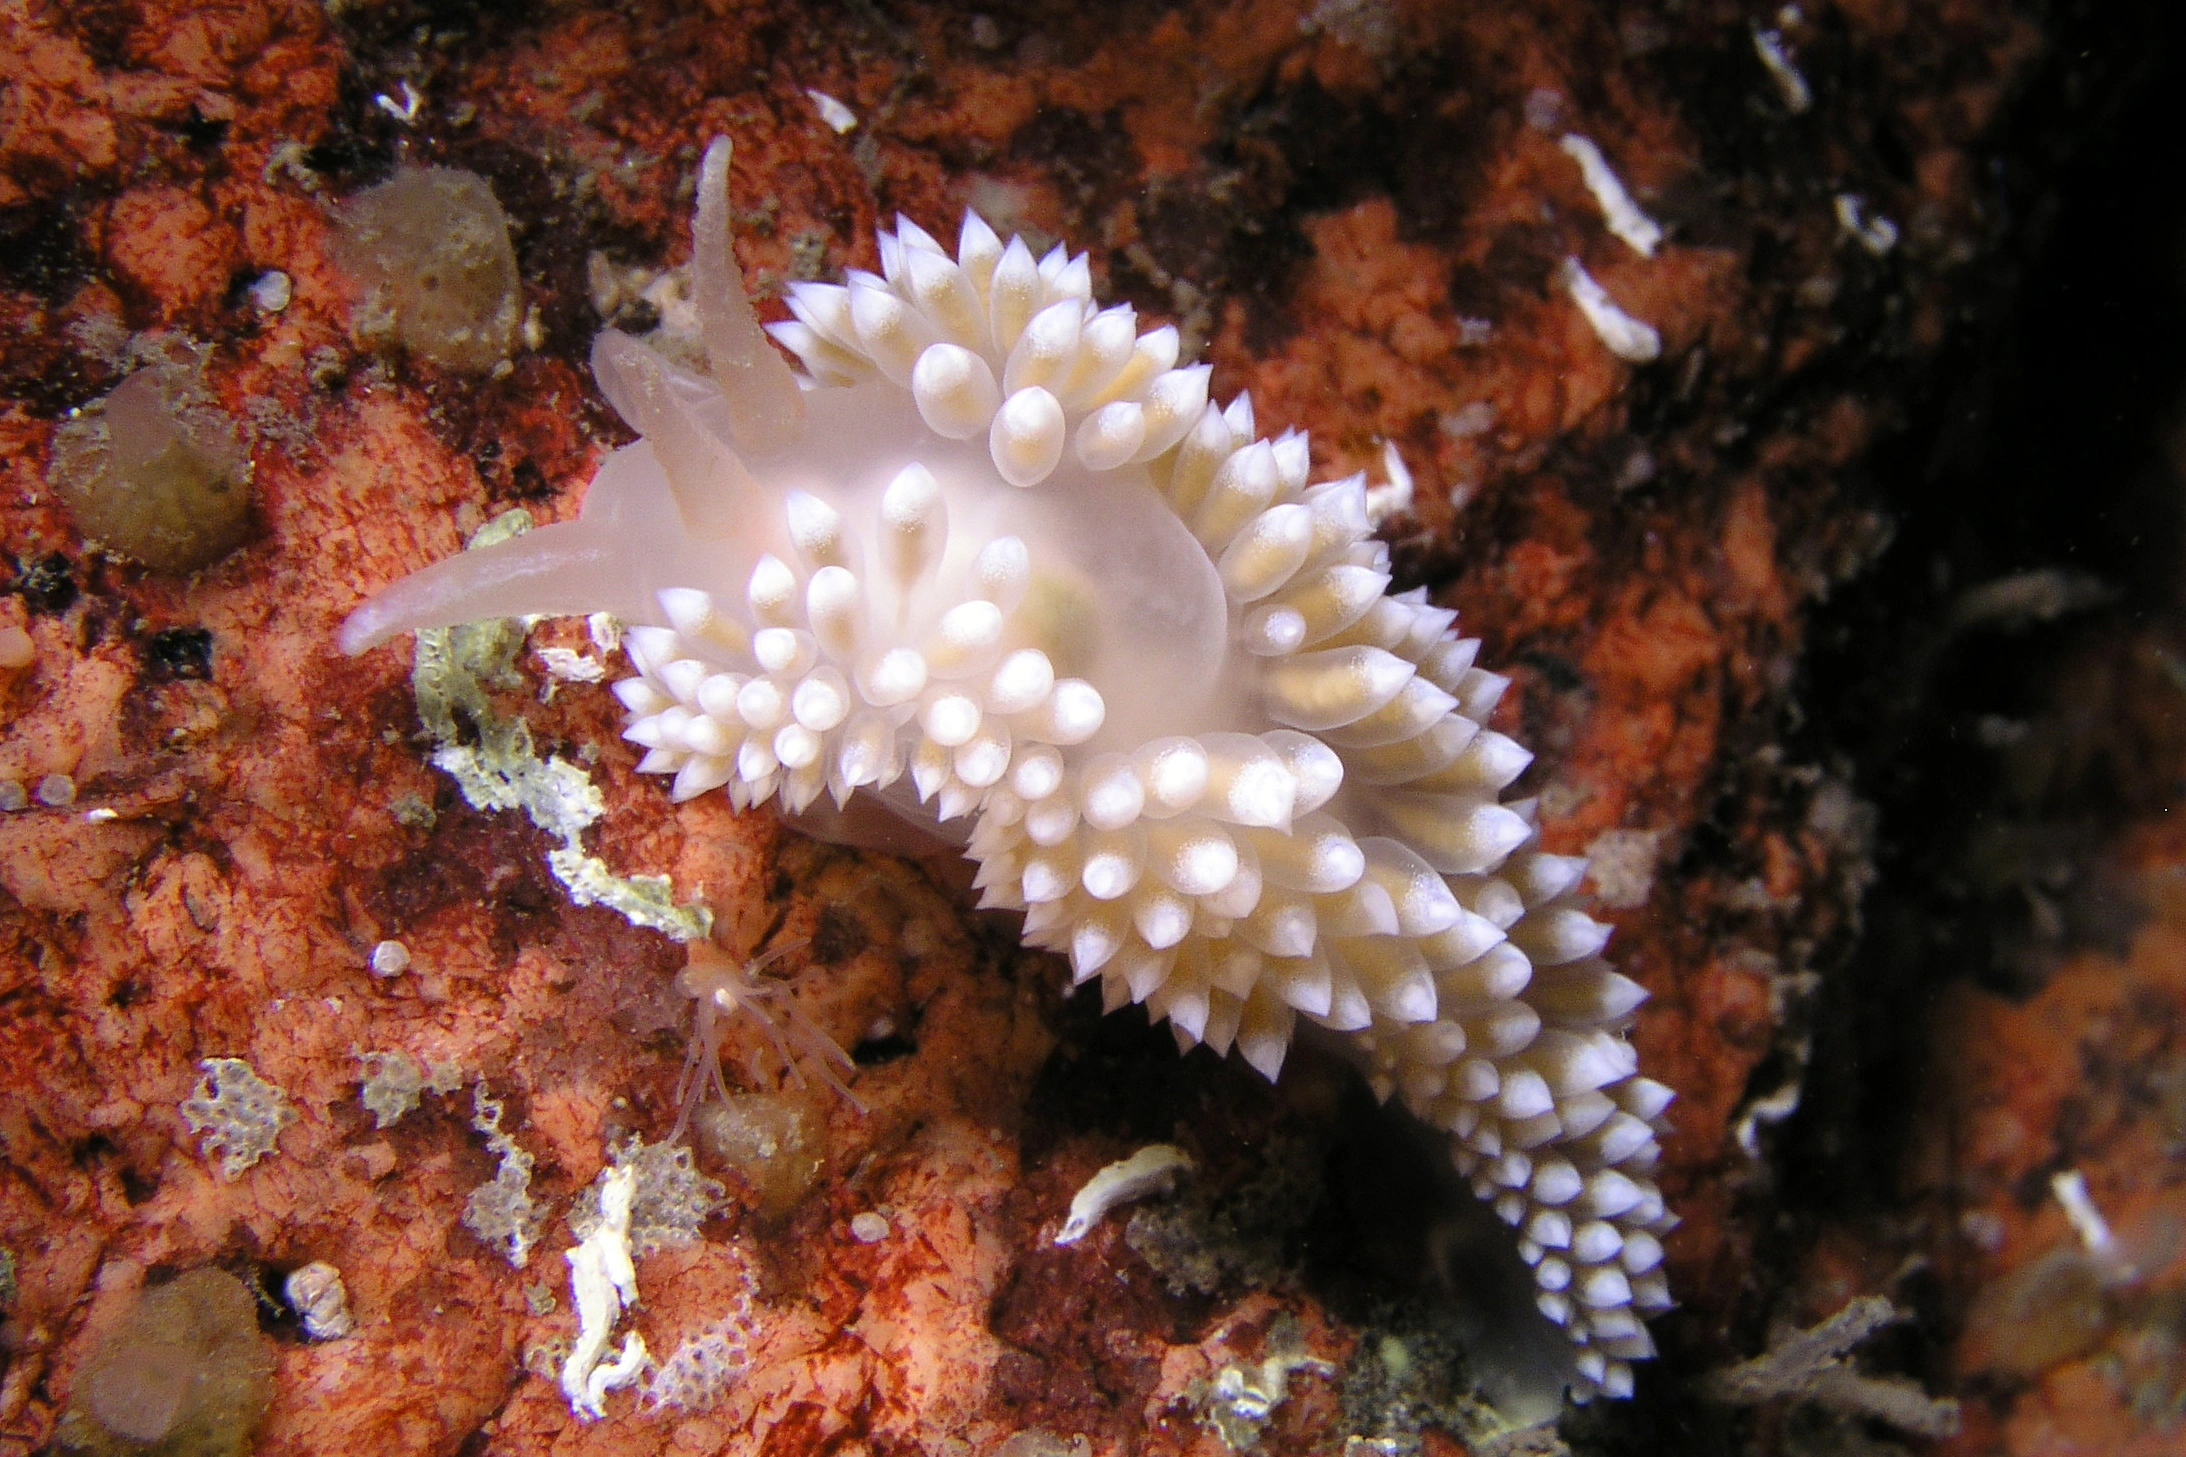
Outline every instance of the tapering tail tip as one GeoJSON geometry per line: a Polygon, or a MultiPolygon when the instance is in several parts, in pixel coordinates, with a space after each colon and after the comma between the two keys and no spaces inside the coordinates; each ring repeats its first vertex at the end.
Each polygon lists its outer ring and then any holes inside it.
{"type": "Polygon", "coordinates": [[[359,656],[397,634],[386,622],[384,613],[377,609],[377,603],[369,601],[357,608],[345,619],[338,630],[336,641],[340,651],[347,657],[359,656]]]}

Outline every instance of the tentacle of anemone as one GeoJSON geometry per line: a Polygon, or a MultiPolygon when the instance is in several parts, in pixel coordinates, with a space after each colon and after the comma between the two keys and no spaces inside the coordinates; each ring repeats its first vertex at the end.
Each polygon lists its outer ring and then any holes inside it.
{"type": "Polygon", "coordinates": [[[1391,596],[1388,548],[1370,535],[1361,478],[1312,483],[1305,435],[1259,436],[1250,399],[1211,403],[1205,366],[1180,366],[1174,329],[1138,332],[1132,310],[1095,304],[1085,255],[1034,253],[967,214],[953,254],[907,219],[879,237],[881,273],[791,287],[792,320],[769,327],[806,373],[793,411],[759,355],[727,246],[726,143],[716,143],[702,175],[696,257],[712,379],[682,375],[638,341],[609,332],[594,352],[603,390],[644,439],[604,467],[581,520],[431,569],[360,611],[342,640],[352,651],[404,628],[491,612],[628,604],[630,677],[615,686],[643,772],[671,775],[673,800],[723,790],[739,808],[773,801],[795,815],[867,799],[948,826],[965,822],[982,904],[1021,910],[1028,942],[1058,951],[1111,1009],[1138,1002],[1180,1043],[1232,1050],[1274,1079],[1301,1017],[1343,1038],[1375,1088],[1448,1137],[1454,1162],[1507,1225],[1536,1278],[1538,1308],[1570,1336],[1579,1393],[1629,1393],[1632,1362],[1653,1352],[1641,1318],[1668,1306],[1660,1238],[1674,1223],[1650,1177],[1669,1090],[1640,1075],[1625,1031],[1644,993],[1600,957],[1609,932],[1583,910],[1583,861],[1542,852],[1533,804],[1503,799],[1531,755],[1484,723],[1506,685],[1421,591],[1391,596]]]}

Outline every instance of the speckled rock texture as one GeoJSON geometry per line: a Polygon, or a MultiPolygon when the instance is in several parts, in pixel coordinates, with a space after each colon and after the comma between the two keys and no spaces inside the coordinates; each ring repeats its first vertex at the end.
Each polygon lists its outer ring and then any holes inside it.
{"type": "Polygon", "coordinates": [[[2001,3],[1839,0],[1780,15],[1728,4],[1244,0],[1195,4],[439,6],[398,0],[0,4],[0,626],[28,630],[32,661],[0,671],[0,1156],[0,1454],[46,1445],[96,1342],[143,1286],[209,1264],[257,1286],[278,1352],[258,1453],[1044,1453],[1515,1451],[1486,1408],[1529,1340],[1495,1295],[1519,1267],[1441,1163],[1335,1059],[1301,1050],[1276,1088],[1084,998],[1000,916],[976,914],[965,867],[824,847],[714,796],[672,807],[623,741],[583,622],[539,624],[489,700],[603,796],[581,847],[617,876],[666,876],[732,953],[803,942],[776,967],[802,1014],[853,1053],[864,1111],[732,1057],[729,1078],[815,1140],[763,1176],[698,1155],[729,1196],[695,1241],[641,1257],[632,1324],[658,1358],[713,1331],[743,1365],[709,1410],[651,1409],[628,1389],[583,1424],[552,1379],[573,1337],[565,1215],[624,1138],[666,1136],[689,1022],[675,941],[570,895],[524,813],[473,809],[430,758],[406,641],[345,661],[332,634],[355,603],[513,509],[565,520],[603,451],[629,439],[584,366],[592,333],[672,314],[699,149],[730,134],[739,257],[768,320],[784,281],[876,266],[872,230],[900,213],[943,230],[970,204],[999,226],[1090,250],[1097,291],[1178,326],[1266,426],[1310,429],[1316,478],[1400,461],[1413,493],[1385,522],[1404,586],[1425,585],[1516,679],[1496,723],[1533,748],[1549,849],[1594,852],[1618,966],[1653,992],[1634,1033],[1645,1071],[1679,1089],[1662,1171],[1676,1312],[1635,1399],[1566,1418],[1578,1452],[1892,1450],[1805,1415],[1707,1406],[1693,1379],[1864,1293],[1887,1293],[1918,1319],[1865,1359],[1965,1402],[1954,1453],[2176,1450],[2182,1339],[2177,1260],[2096,1292],[2093,1335],[2061,1354],[2012,1345],[2010,1279],[2071,1238],[2042,1181],[2076,1162],[2122,1235],[2159,1246],[2179,1189],[2182,850],[2149,816],[2181,795],[2174,650],[2154,627],[2102,639],[2113,669],[2076,699],[2063,646],[2054,702],[2105,702],[2141,777],[2083,841],[2148,908],[2108,950],[2071,939],[2010,988],[1951,982],[1880,1034],[1931,1053],[1870,1205],[1821,1197],[1788,1165],[1883,1122],[1844,1091],[1862,1061],[1861,899],[1878,871],[1877,812],[1923,814],[1845,719],[1870,583],[1893,535],[1917,526],[1947,381],[2012,292],[2052,184],[2141,40],[2001,3]],[[254,460],[242,545],[187,577],[92,550],[45,478],[56,424],[183,340],[254,460]],[[481,377],[368,346],[336,254],[336,205],[408,164],[476,172],[507,214],[524,298],[513,354],[481,377]],[[229,1180],[180,1112],[211,1058],[239,1058],[287,1099],[274,1150],[229,1180]],[[1051,1245],[1074,1190],[1148,1142],[1180,1144],[1200,1167],[1175,1197],[1051,1245]],[[464,1219],[507,1156],[474,1123],[481,1088],[528,1166],[538,1234],[522,1269],[464,1219]],[[1561,137],[1589,135],[1669,238],[1650,260],[1612,236],[1561,137]],[[1564,291],[1569,258],[1661,336],[1657,362],[1620,361],[1564,291]],[[289,1271],[322,1260],[343,1276],[355,1333],[311,1342],[276,1294],[289,1271]],[[359,1100],[372,1052],[437,1072],[415,1109],[386,1127],[359,1100]],[[1760,30],[1796,64],[1808,96],[1763,62],[1760,30]],[[856,117],[837,131],[808,88],[856,117]]]}

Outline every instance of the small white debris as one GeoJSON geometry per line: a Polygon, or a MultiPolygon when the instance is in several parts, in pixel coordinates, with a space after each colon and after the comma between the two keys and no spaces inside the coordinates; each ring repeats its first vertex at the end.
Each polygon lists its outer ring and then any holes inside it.
{"type": "Polygon", "coordinates": [[[1636,489],[1654,480],[1659,470],[1658,463],[1652,452],[1643,447],[1638,447],[1627,459],[1612,483],[1614,490],[1621,493],[1636,489]]]}
{"type": "Polygon", "coordinates": [[[1880,258],[1892,251],[1899,240],[1899,230],[1895,223],[1879,213],[1869,214],[1863,199],[1856,194],[1840,193],[1834,199],[1834,212],[1841,229],[1871,255],[1880,258]]]}
{"type": "Polygon", "coordinates": [[[589,683],[601,681],[605,675],[604,666],[597,660],[563,647],[543,646],[534,648],[550,678],[561,681],[589,683]]]}
{"type": "Polygon", "coordinates": [[[1493,427],[1498,415],[1497,407],[1490,401],[1480,400],[1468,403],[1456,410],[1443,413],[1438,417],[1438,425],[1443,434],[1454,440],[1465,440],[1483,435],[1493,427]]]}
{"type": "Polygon", "coordinates": [[[1483,347],[1492,341],[1494,330],[1493,320],[1461,316],[1456,320],[1459,330],[1458,347],[1465,348],[1483,347]]]}
{"type": "Polygon", "coordinates": [[[887,1216],[868,1210],[857,1215],[851,1220],[850,1229],[853,1238],[862,1244],[874,1244],[886,1238],[892,1230],[887,1216]]]}
{"type": "Polygon", "coordinates": [[[586,618],[588,636],[597,651],[604,657],[618,650],[621,644],[622,624],[614,614],[607,612],[596,612],[586,618]]]}
{"type": "Polygon", "coordinates": [[[279,313],[287,308],[293,297],[293,282],[289,274],[279,270],[271,270],[262,275],[250,285],[247,292],[253,306],[261,312],[270,314],[279,313]]]}
{"type": "Polygon", "coordinates": [[[1566,133],[1559,142],[1562,150],[1579,164],[1584,183],[1602,211],[1607,228],[1642,256],[1652,259],[1664,236],[1661,227],[1638,206],[1593,140],[1578,133],[1566,133]]]}
{"type": "Polygon", "coordinates": [[[1594,882],[1596,903],[1613,910],[1633,909],[1645,904],[1650,897],[1665,834],[1656,830],[1615,829],[1602,832],[1586,848],[1588,872],[1594,882]]]}
{"type": "Polygon", "coordinates": [[[1565,99],[1561,92],[1550,88],[1536,88],[1528,92],[1523,104],[1523,113],[1526,124],[1533,129],[1544,132],[1557,131],[1563,123],[1565,111],[1565,99]]]}
{"type": "Polygon", "coordinates": [[[1369,487],[1365,496],[1365,509],[1369,522],[1377,527],[1387,519],[1410,512],[1414,501],[1415,483],[1394,442],[1384,441],[1382,463],[1385,484],[1369,487]]]}
{"type": "Polygon", "coordinates": [[[1752,31],[1753,43],[1757,54],[1777,85],[1782,100],[1787,110],[1794,115],[1806,113],[1812,106],[1812,94],[1808,83],[1792,61],[1780,30],[1755,25],[1752,31]]]}
{"type": "Polygon", "coordinates": [[[403,125],[408,126],[415,121],[423,99],[408,80],[403,80],[398,87],[403,99],[399,103],[387,94],[376,94],[373,99],[375,105],[403,125]]]}
{"type": "Polygon", "coordinates": [[[313,1341],[335,1340],[348,1336],[354,1331],[355,1323],[347,1305],[346,1289],[338,1269],[328,1262],[317,1261],[290,1272],[283,1284],[283,1298],[298,1313],[305,1335],[313,1341]]]}
{"type": "Polygon", "coordinates": [[[1660,334],[1650,325],[1628,314],[1615,303],[1601,286],[1575,258],[1566,258],[1562,271],[1567,290],[1605,346],[1619,358],[1635,364],[1650,363],[1661,356],[1660,334]]]}
{"type": "Polygon", "coordinates": [[[1748,1158],[1757,1160],[1762,1157],[1761,1135],[1764,1130],[1780,1125],[1798,1111],[1803,1097],[1803,1083],[1796,1077],[1781,1087],[1747,1104],[1735,1122],[1734,1138],[1748,1158]]]}
{"type": "Polygon", "coordinates": [[[118,811],[107,807],[101,807],[87,811],[83,817],[86,823],[98,824],[110,822],[119,818],[118,811]]]}
{"type": "Polygon", "coordinates": [[[1306,1354],[1293,1331],[1285,1343],[1286,1349],[1271,1350],[1260,1362],[1241,1362],[1223,1367],[1209,1379],[1203,1378],[1190,1384],[1186,1394],[1198,1409],[1202,1424],[1212,1429],[1229,1451],[1257,1450],[1260,1435],[1288,1395],[1292,1374],[1302,1371],[1332,1378],[1336,1373],[1334,1366],[1306,1354]]]}
{"type": "Polygon", "coordinates": [[[626,1164],[603,1173],[600,1188],[600,1220],[579,1244],[564,1253],[571,1272],[572,1296],[579,1320],[579,1333],[560,1374],[560,1385],[576,1416],[591,1421],[605,1416],[602,1400],[606,1392],[633,1383],[642,1370],[645,1354],[641,1338],[631,1332],[615,1362],[603,1364],[615,1326],[625,1309],[636,1306],[638,1295],[629,1235],[637,1169],[626,1164]]]}
{"type": "Polygon", "coordinates": [[[1952,635],[1972,627],[1991,627],[2003,631],[2020,631],[2035,623],[2048,622],[2110,603],[2117,591],[2092,574],[2052,566],[2013,574],[1966,589],[1952,605],[1945,630],[1952,635]]]}
{"type": "Polygon", "coordinates": [[[1189,1155],[1175,1145],[1155,1144],[1141,1149],[1129,1157],[1100,1169],[1074,1196],[1065,1223],[1053,1242],[1058,1245],[1074,1245],[1093,1229],[1112,1208],[1155,1194],[1169,1192],[1179,1171],[1189,1172],[1197,1168],[1189,1155]]]}
{"type": "Polygon", "coordinates": [[[73,804],[76,797],[76,787],[71,777],[64,774],[49,774],[40,779],[34,791],[35,797],[40,804],[50,808],[63,808],[73,804]]]}
{"type": "Polygon", "coordinates": [[[1875,1419],[1912,1434],[1936,1438],[1954,1435],[1960,1428],[1960,1411],[1956,1401],[1929,1398],[1918,1385],[1904,1377],[1872,1377],[1858,1371],[1849,1358],[1854,1349],[1885,1327],[1906,1318],[1884,1297],[1863,1295],[1818,1325],[1783,1335],[1762,1355],[1704,1377],[1699,1388],[1711,1400],[1739,1406],[1753,1406],[1786,1399],[1846,1417],[1875,1419]]]}
{"type": "Polygon", "coordinates": [[[2116,1247],[2115,1236],[2089,1193],[2084,1175],[2077,1169],[2054,1175],[2051,1181],[2052,1192],[2088,1253],[2099,1258],[2112,1256],[2116,1247]]]}
{"type": "Polygon", "coordinates": [[[813,88],[806,88],[805,93],[812,101],[822,121],[839,135],[848,133],[858,125],[858,117],[847,105],[832,96],[813,88]]]}
{"type": "Polygon", "coordinates": [[[2000,1250],[2008,1238],[2008,1230],[2003,1220],[1993,1212],[1985,1210],[1966,1210],[1958,1219],[1958,1230],[1961,1235],[1977,1248],[1990,1253],[2000,1250]]]}
{"type": "Polygon", "coordinates": [[[1387,0],[1319,0],[1310,14],[1298,21],[1298,31],[1303,36],[1326,33],[1336,40],[1384,62],[1398,54],[1404,41],[1395,7],[1387,0]]]}
{"type": "Polygon", "coordinates": [[[389,939],[378,942],[371,952],[370,963],[373,973],[382,977],[393,977],[399,975],[410,967],[412,958],[406,946],[398,940],[389,939]]]}

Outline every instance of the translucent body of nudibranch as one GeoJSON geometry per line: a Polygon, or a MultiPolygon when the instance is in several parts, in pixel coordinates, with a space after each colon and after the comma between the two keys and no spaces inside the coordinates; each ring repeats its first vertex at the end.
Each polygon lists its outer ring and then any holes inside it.
{"type": "Polygon", "coordinates": [[[1100,978],[1109,1008],[1137,1001],[1188,1045],[1236,1050],[1272,1079],[1301,1017],[1339,1036],[1376,1087],[1449,1137],[1455,1162],[1515,1232],[1544,1313],[1570,1334],[1580,1394],[1629,1392],[1632,1361],[1653,1353],[1640,1316],[1668,1306],[1659,1236],[1673,1223],[1650,1177],[1667,1089],[1641,1076],[1623,1031],[1643,993],[1599,957],[1608,932],[1576,903],[1584,861],[1539,852],[1532,805],[1501,799],[1531,755],[1483,723],[1504,686],[1422,593],[1390,595],[1387,547],[1370,536],[1361,478],[1310,484],[1306,437],[1257,438],[1249,399],[1210,404],[1206,366],[1178,366],[1178,334],[1093,302],[1086,257],[1032,252],[967,215],[955,255],[906,220],[880,238],[882,273],[791,289],[793,320],[770,330],[805,366],[799,378],[757,325],[729,246],[726,141],[716,141],[702,167],[692,269],[710,371],[687,374],[635,339],[609,330],[592,353],[602,390],[642,438],[607,459],[577,519],[445,561],[392,586],[349,619],[341,644],[356,653],[404,630],[521,613],[617,613],[636,675],[616,685],[645,772],[672,774],[675,800],[723,789],[739,807],[773,801],[817,834],[873,840],[875,824],[911,825],[965,845],[987,904],[1023,909],[1026,940],[1067,955],[1078,981],[1100,978]]]}

